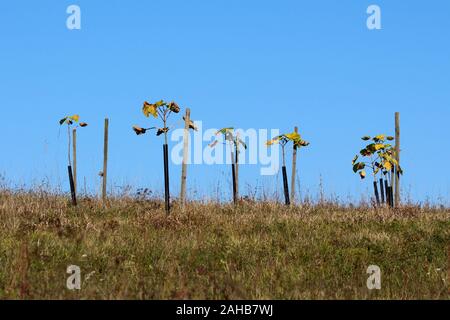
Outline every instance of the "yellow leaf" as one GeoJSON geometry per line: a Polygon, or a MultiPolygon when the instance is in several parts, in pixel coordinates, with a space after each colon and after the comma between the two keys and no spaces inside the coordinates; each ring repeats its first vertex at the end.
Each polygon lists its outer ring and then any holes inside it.
{"type": "Polygon", "coordinates": [[[390,162],[386,161],[383,163],[383,167],[388,171],[391,171],[392,169],[392,164],[390,162]]]}
{"type": "Polygon", "coordinates": [[[294,132],[293,133],[285,134],[286,137],[290,140],[291,140],[295,141],[300,139],[300,135],[298,133],[294,132]]]}
{"type": "Polygon", "coordinates": [[[266,142],[266,146],[271,146],[279,142],[282,138],[282,136],[278,136],[266,142]]]}
{"type": "Polygon", "coordinates": [[[79,115],[74,115],[68,118],[70,118],[70,119],[76,122],[78,122],[80,117],[79,115]]]}
{"type": "Polygon", "coordinates": [[[151,115],[156,118],[157,118],[158,114],[157,111],[157,107],[155,104],[151,104],[146,101],[145,100],[142,111],[146,117],[149,117],[151,115]]]}
{"type": "Polygon", "coordinates": [[[363,170],[359,172],[361,179],[364,179],[366,177],[366,173],[365,170],[363,170]]]}

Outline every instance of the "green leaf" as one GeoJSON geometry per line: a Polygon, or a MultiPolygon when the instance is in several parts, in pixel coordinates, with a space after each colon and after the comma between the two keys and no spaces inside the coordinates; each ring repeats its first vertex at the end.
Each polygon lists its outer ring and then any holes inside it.
{"type": "Polygon", "coordinates": [[[360,170],[366,169],[365,168],[365,164],[361,162],[357,163],[353,165],[353,170],[355,173],[359,171],[360,170]]]}
{"type": "Polygon", "coordinates": [[[166,105],[166,103],[162,100],[161,100],[155,103],[156,108],[157,107],[160,107],[166,105]]]}
{"type": "Polygon", "coordinates": [[[372,154],[372,152],[368,150],[367,146],[366,148],[362,149],[360,152],[361,155],[364,156],[371,156],[372,154]]]}
{"type": "Polygon", "coordinates": [[[229,127],[227,128],[223,128],[217,131],[216,134],[217,135],[222,134],[226,134],[226,133],[231,131],[231,133],[234,129],[233,127],[229,127]]]}

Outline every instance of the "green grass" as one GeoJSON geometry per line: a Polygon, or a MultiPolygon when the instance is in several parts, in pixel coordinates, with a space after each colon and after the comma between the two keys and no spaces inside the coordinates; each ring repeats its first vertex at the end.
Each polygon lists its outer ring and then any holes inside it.
{"type": "Polygon", "coordinates": [[[56,196],[33,194],[12,194],[3,191],[0,195],[0,299],[449,299],[448,257],[450,240],[450,210],[405,208],[394,211],[372,209],[363,207],[350,209],[327,205],[297,207],[290,209],[271,203],[244,203],[237,209],[227,205],[209,204],[190,204],[184,214],[175,208],[173,215],[167,218],[160,203],[120,199],[111,201],[105,209],[94,200],[83,200],[78,208],[70,208],[65,199],[56,196]],[[66,289],[66,270],[69,265],[78,265],[82,272],[82,289],[74,292],[66,289]],[[373,291],[366,289],[367,267],[374,264],[382,269],[382,289],[373,291]]]}

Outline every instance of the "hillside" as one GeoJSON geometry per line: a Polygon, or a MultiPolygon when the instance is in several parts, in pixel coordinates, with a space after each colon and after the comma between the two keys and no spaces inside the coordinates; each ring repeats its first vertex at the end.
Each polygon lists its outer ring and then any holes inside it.
{"type": "Polygon", "coordinates": [[[410,207],[391,211],[366,208],[343,208],[330,205],[306,206],[287,209],[283,206],[271,203],[243,203],[237,208],[226,205],[192,203],[183,214],[175,207],[171,216],[166,217],[162,203],[129,199],[112,199],[105,208],[94,199],[83,199],[78,208],[71,208],[66,198],[45,194],[15,194],[3,191],[0,195],[0,299],[296,299],[449,299],[448,267],[450,236],[450,211],[410,207]],[[366,272],[368,265],[378,265],[382,272],[382,289],[370,291],[365,287],[368,276],[366,272]],[[68,265],[80,266],[83,285],[79,291],[70,291],[66,287],[68,265]]]}

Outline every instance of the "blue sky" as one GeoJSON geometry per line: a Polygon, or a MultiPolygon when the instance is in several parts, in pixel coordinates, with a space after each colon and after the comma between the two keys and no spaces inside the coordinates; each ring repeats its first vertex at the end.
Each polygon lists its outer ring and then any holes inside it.
{"type": "MultiPolygon", "coordinates": [[[[162,190],[162,170],[161,140],[154,137],[137,138],[130,129],[132,125],[147,123],[140,110],[143,100],[172,99],[192,109],[192,117],[207,127],[272,128],[290,132],[296,124],[311,146],[301,151],[299,162],[302,193],[317,194],[321,177],[326,194],[339,196],[342,200],[368,193],[370,179],[363,182],[352,172],[350,163],[353,155],[362,148],[361,135],[393,134],[394,111],[401,111],[403,182],[404,191],[414,200],[449,201],[450,187],[446,165],[450,160],[449,136],[450,74],[450,3],[446,1],[330,1],[263,1],[259,0],[193,1],[19,1],[2,1],[0,8],[0,114],[2,121],[0,128],[0,173],[15,185],[39,184],[43,179],[67,191],[66,170],[66,136],[57,123],[63,115],[78,113],[91,126],[79,132],[79,184],[86,180],[89,190],[98,190],[100,180],[103,120],[107,115],[111,122],[110,145],[110,170],[111,186],[116,191],[126,185],[162,190]],[[80,5],[82,15],[82,29],[70,31],[66,27],[66,8],[72,4],[80,5]],[[371,4],[380,5],[382,13],[382,30],[368,31],[366,9],[371,4]]],[[[188,176],[191,196],[226,194],[229,188],[229,167],[190,166],[188,176]]],[[[247,194],[247,186],[275,189],[279,179],[259,176],[259,166],[246,166],[241,169],[241,193],[247,194]]],[[[171,174],[174,194],[178,190],[180,167],[172,165],[171,174]]]]}

